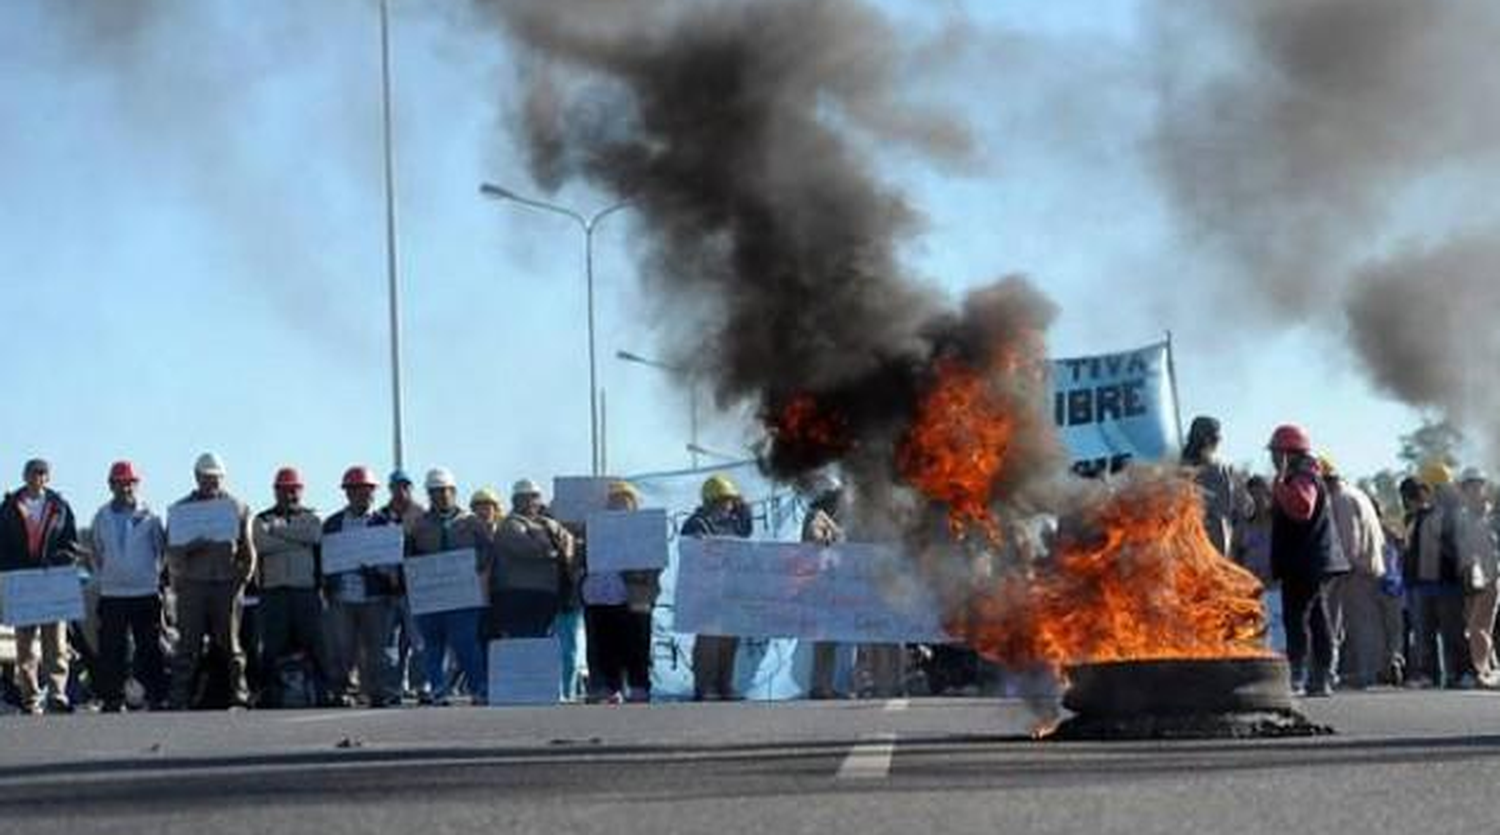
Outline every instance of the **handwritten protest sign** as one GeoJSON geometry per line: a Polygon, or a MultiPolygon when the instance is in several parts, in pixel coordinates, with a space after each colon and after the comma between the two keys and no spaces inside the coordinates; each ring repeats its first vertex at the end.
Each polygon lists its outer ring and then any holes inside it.
{"type": "Polygon", "coordinates": [[[476,555],[474,549],[462,549],[408,558],[403,561],[403,569],[409,606],[414,615],[479,607],[486,605],[476,568],[476,555]]]}
{"type": "Polygon", "coordinates": [[[554,479],[553,499],[549,507],[552,517],[561,522],[575,524],[584,524],[590,513],[603,511],[607,505],[609,485],[617,479],[602,477],[562,476],[554,479]]]}
{"type": "Polygon", "coordinates": [[[403,559],[404,535],[401,525],[390,525],[351,528],[324,536],[322,540],[322,565],[324,574],[334,574],[357,570],[365,566],[384,566],[401,564],[403,559]]]}
{"type": "Polygon", "coordinates": [[[588,568],[590,572],[660,569],[667,565],[668,524],[665,510],[653,509],[633,512],[609,511],[591,513],[587,518],[588,568]]]}
{"type": "Polygon", "coordinates": [[[557,704],[560,698],[561,663],[558,645],[555,638],[524,638],[491,641],[488,646],[488,704],[492,706],[557,704]]]}
{"type": "Polygon", "coordinates": [[[77,569],[69,567],[19,570],[0,573],[0,622],[17,627],[84,619],[84,608],[82,590],[77,569]]]}
{"type": "Polygon", "coordinates": [[[196,540],[231,543],[237,540],[240,532],[239,509],[235,502],[228,499],[185,502],[172,505],[169,510],[168,521],[168,535],[169,545],[176,546],[186,545],[196,540]]]}
{"type": "Polygon", "coordinates": [[[828,547],[807,543],[754,542],[740,539],[680,539],[676,593],[675,628],[682,632],[764,638],[793,637],[813,640],[886,643],[950,641],[941,629],[936,601],[929,589],[902,566],[900,554],[893,546],[851,543],[828,547]]]}

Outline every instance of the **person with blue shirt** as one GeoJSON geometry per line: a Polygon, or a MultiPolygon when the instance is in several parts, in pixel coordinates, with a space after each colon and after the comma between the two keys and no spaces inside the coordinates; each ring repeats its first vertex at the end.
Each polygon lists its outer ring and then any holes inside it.
{"type": "Polygon", "coordinates": [[[99,582],[99,646],[95,691],[105,712],[124,712],[127,668],[145,690],[147,703],[153,711],[167,708],[168,680],[163,644],[163,608],[161,578],[166,549],[165,523],[137,495],[139,479],[132,462],[123,460],[112,464],[107,479],[112,498],[96,512],[91,527],[91,566],[99,582]],[[135,651],[132,658],[129,645],[133,642],[135,651]]]}

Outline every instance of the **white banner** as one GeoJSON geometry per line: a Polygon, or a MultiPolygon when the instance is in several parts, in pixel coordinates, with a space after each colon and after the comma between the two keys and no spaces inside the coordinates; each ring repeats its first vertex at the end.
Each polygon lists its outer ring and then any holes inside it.
{"type": "Polygon", "coordinates": [[[413,615],[480,607],[486,604],[477,571],[475,550],[471,548],[405,558],[403,570],[409,607],[413,615]]]}
{"type": "Polygon", "coordinates": [[[348,528],[339,532],[325,535],[322,540],[322,570],[325,575],[354,571],[365,566],[381,566],[398,565],[402,563],[404,550],[404,534],[402,526],[394,524],[348,528]]]}
{"type": "Polygon", "coordinates": [[[561,663],[559,646],[556,637],[495,640],[488,643],[488,704],[492,706],[557,704],[560,700],[561,663]]]}
{"type": "Polygon", "coordinates": [[[945,642],[949,640],[940,627],[937,603],[927,588],[902,569],[902,556],[894,546],[849,543],[828,547],[810,543],[757,542],[737,539],[681,539],[679,545],[674,628],[699,634],[765,638],[786,637],[829,641],[885,643],[945,642]]]}
{"type": "Polygon", "coordinates": [[[51,568],[19,570],[0,573],[0,622],[10,626],[18,627],[84,619],[84,606],[81,582],[76,568],[68,566],[51,568]]]}
{"type": "Polygon", "coordinates": [[[660,569],[666,567],[668,552],[668,522],[665,510],[651,509],[633,512],[597,512],[589,514],[586,528],[588,571],[598,573],[631,570],[660,569]]]}
{"type": "Polygon", "coordinates": [[[1178,441],[1177,408],[1171,377],[1170,343],[1163,342],[1132,351],[1087,357],[1053,360],[1050,364],[1053,393],[1052,411],[1055,424],[1079,472],[1088,475],[1117,471],[1133,460],[1157,460],[1169,455],[1178,441]]]}
{"type": "Polygon", "coordinates": [[[553,497],[548,509],[553,518],[561,522],[572,524],[584,524],[590,513],[602,511],[607,507],[609,485],[617,479],[609,477],[560,476],[555,478],[553,497]]]}
{"type": "Polygon", "coordinates": [[[239,509],[236,503],[228,499],[183,502],[170,506],[168,514],[168,540],[170,546],[184,546],[197,540],[232,543],[238,539],[240,531],[239,509]]]}

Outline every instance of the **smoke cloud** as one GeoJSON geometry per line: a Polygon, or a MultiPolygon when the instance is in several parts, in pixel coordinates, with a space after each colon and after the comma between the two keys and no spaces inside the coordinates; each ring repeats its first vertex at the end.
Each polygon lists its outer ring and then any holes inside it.
{"type": "Polygon", "coordinates": [[[1150,145],[1168,197],[1191,240],[1203,246],[1226,270],[1225,295],[1264,314],[1263,321],[1347,328],[1354,351],[1379,385],[1411,405],[1440,408],[1453,418],[1485,433],[1492,448],[1500,449],[1500,429],[1492,418],[1500,404],[1494,383],[1471,370],[1500,364],[1500,346],[1486,335],[1500,313],[1500,294],[1493,289],[1500,224],[1476,207],[1471,184],[1492,182],[1500,147],[1500,113],[1492,105],[1500,91],[1500,7],[1480,0],[1419,4],[1393,0],[1249,0],[1225,4],[1162,4],[1156,8],[1164,94],[1160,123],[1150,145]]]}

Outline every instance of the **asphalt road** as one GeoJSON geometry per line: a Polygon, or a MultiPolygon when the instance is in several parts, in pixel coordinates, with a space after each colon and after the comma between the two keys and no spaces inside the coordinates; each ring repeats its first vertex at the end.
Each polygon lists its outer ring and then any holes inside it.
{"type": "Polygon", "coordinates": [[[1310,718],[1339,729],[1333,737],[1243,742],[1067,743],[1030,741],[1031,714],[1018,702],[980,700],[587,707],[104,715],[0,718],[0,832],[294,833],[461,832],[841,833],[1034,832],[1174,833],[1357,832],[1489,833],[1500,830],[1500,693],[1396,691],[1345,695],[1301,704],[1310,718]]]}

